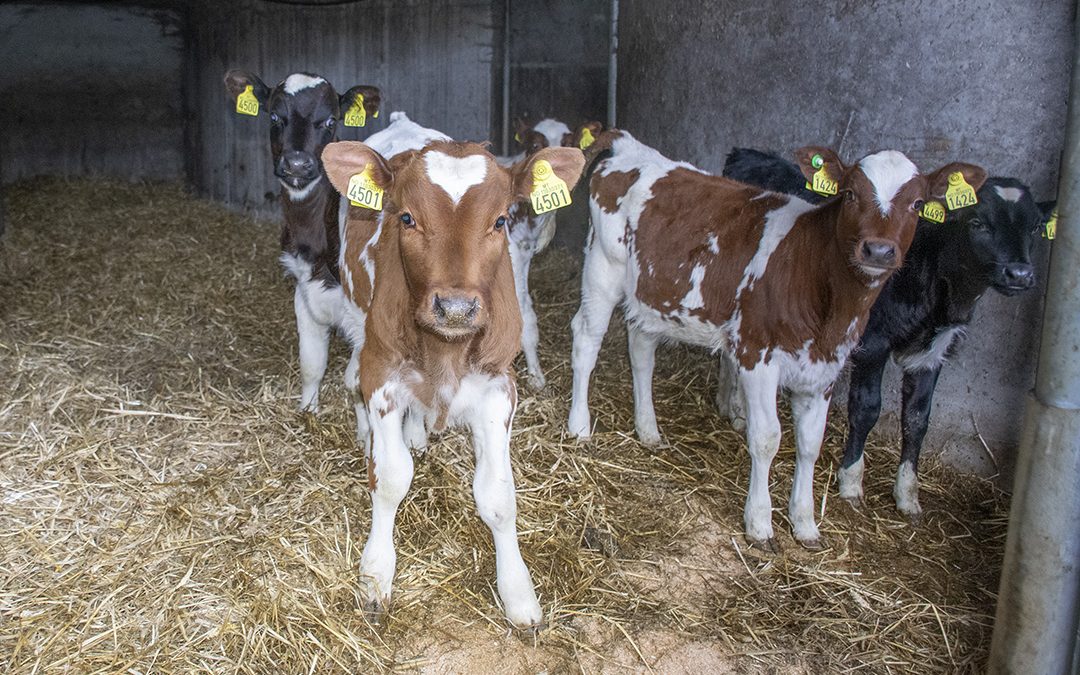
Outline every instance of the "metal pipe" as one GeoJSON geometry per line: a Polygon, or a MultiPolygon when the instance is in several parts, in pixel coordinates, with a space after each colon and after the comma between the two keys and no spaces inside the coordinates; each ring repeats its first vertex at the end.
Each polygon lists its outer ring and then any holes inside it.
{"type": "Polygon", "coordinates": [[[616,123],[617,88],[617,76],[618,28],[619,0],[611,0],[611,13],[609,37],[609,71],[607,105],[607,127],[615,127],[616,123]]]}
{"type": "Polygon", "coordinates": [[[1080,51],[1074,43],[1073,66],[1065,146],[1058,192],[1059,222],[1051,256],[1035,391],[1028,399],[1018,458],[988,672],[992,674],[1034,673],[1050,675],[1074,671],[1080,598],[1080,456],[1080,279],[1075,272],[1080,266],[1080,51]]]}
{"type": "Polygon", "coordinates": [[[511,38],[511,0],[504,0],[504,30],[503,53],[502,94],[502,127],[501,150],[503,156],[510,156],[510,93],[511,71],[511,56],[510,52],[511,38]]]}

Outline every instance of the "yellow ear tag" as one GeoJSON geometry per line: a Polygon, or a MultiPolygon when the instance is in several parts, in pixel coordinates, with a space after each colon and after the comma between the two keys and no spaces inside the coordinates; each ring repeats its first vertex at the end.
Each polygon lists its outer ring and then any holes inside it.
{"type": "Polygon", "coordinates": [[[579,147],[582,151],[587,148],[595,142],[595,139],[590,129],[586,127],[582,130],[582,134],[579,143],[579,147]]]}
{"type": "Polygon", "coordinates": [[[253,85],[247,85],[241,94],[237,96],[236,103],[236,112],[240,114],[255,116],[259,115],[259,102],[253,92],[253,85]]]}
{"type": "Polygon", "coordinates": [[[378,119],[379,115],[379,111],[380,110],[376,109],[372,116],[374,119],[378,119]]]}
{"type": "Polygon", "coordinates": [[[378,211],[382,210],[383,189],[375,182],[371,175],[372,167],[368,164],[361,173],[353,175],[349,181],[346,195],[352,205],[378,211]]]}
{"type": "Polygon", "coordinates": [[[920,213],[921,217],[926,220],[937,223],[945,223],[946,211],[944,205],[937,201],[926,201],[920,213]]]}
{"type": "Polygon", "coordinates": [[[953,172],[948,178],[948,187],[945,194],[946,204],[949,210],[955,210],[974,205],[978,203],[975,190],[966,181],[961,172],[953,172]]]}
{"type": "Polygon", "coordinates": [[[364,96],[361,94],[357,94],[353,102],[345,114],[343,122],[345,126],[352,127],[364,127],[366,124],[366,111],[364,107],[364,96]]]}
{"type": "Polygon", "coordinates": [[[812,166],[817,169],[812,178],[812,182],[806,182],[806,188],[811,190],[821,195],[830,196],[837,194],[838,190],[838,183],[828,175],[824,161],[821,155],[815,154],[811,161],[812,166]]]}
{"type": "Polygon", "coordinates": [[[515,133],[514,138],[515,141],[519,143],[523,142],[519,133],[515,133]]]}
{"type": "Polygon", "coordinates": [[[1053,240],[1056,235],[1056,229],[1058,218],[1058,210],[1054,209],[1052,212],[1050,217],[1045,224],[1044,228],[1043,237],[1049,240],[1053,240]]]}
{"type": "Polygon", "coordinates": [[[571,203],[570,192],[565,182],[555,174],[549,162],[545,160],[537,160],[532,167],[533,187],[530,197],[533,209],[536,214],[541,214],[567,206],[571,203]]]}

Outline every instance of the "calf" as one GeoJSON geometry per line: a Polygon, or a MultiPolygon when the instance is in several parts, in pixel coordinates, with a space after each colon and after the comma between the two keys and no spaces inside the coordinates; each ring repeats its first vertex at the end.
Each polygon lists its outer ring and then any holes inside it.
{"type": "Polygon", "coordinates": [[[370,430],[365,436],[369,489],[372,496],[372,528],[361,557],[364,596],[369,610],[379,614],[388,607],[396,561],[393,539],[394,516],[413,478],[413,462],[404,438],[406,416],[429,420],[433,429],[460,424],[471,428],[476,461],[473,489],[479,515],[492,531],[495,545],[498,591],[508,619],[519,627],[537,626],[543,617],[517,544],[514,486],[509,454],[509,436],[517,399],[512,362],[520,348],[521,318],[515,295],[507,229],[511,204],[559,180],[568,191],[577,180],[585,159],[577,149],[547,148],[506,170],[479,144],[436,141],[419,150],[405,151],[388,160],[367,145],[354,142],[331,143],[322,154],[331,182],[339,191],[376,209],[350,206],[344,247],[363,252],[342,259],[351,282],[349,297],[355,311],[368,317],[359,362],[358,393],[370,430]]]}
{"type": "MultiPolygon", "coordinates": [[[[977,302],[989,287],[1008,297],[1025,291],[1036,285],[1030,252],[1054,204],[1036,205],[1027,186],[1012,178],[990,177],[977,192],[978,204],[945,212],[943,224],[921,218],[903,267],[887,281],[871,310],[865,331],[853,355],[849,393],[847,442],[838,475],[840,495],[857,507],[862,501],[865,438],[879,419],[881,378],[890,355],[903,370],[902,401],[902,451],[893,494],[899,511],[914,519],[922,513],[918,497],[917,466],[923,440],[927,430],[933,394],[940,371],[971,320],[977,302]]],[[[774,155],[736,148],[728,157],[723,175],[818,202],[826,198],[805,188],[805,179],[795,164],[774,155]]],[[[737,416],[738,406],[729,406],[737,416]]]]}
{"type": "MultiPolygon", "coordinates": [[[[532,258],[547,247],[555,233],[556,221],[554,210],[536,215],[529,200],[517,201],[510,209],[508,230],[517,297],[523,321],[522,346],[525,356],[528,375],[527,381],[531,389],[540,390],[545,386],[546,380],[538,358],[538,345],[539,339],[538,324],[528,285],[529,272],[532,258]]],[[[564,123],[551,119],[545,119],[530,128],[518,119],[516,137],[524,149],[522,153],[509,158],[499,158],[499,163],[509,167],[548,147],[559,147],[569,140],[571,130],[564,123]]]]}
{"type": "Polygon", "coordinates": [[[880,151],[847,168],[830,149],[809,147],[796,152],[802,172],[809,180],[824,163],[841,196],[817,207],[799,199],[768,192],[674,162],[622,132],[607,132],[594,146],[598,152],[610,144],[612,155],[600,162],[590,182],[592,229],[583,271],[581,306],[573,320],[573,396],[569,418],[569,431],[582,438],[591,434],[587,386],[613,308],[624,303],[634,384],[636,432],[644,444],[660,442],[652,401],[651,382],[656,344],[662,340],[676,340],[725,352],[736,362],[747,411],[747,440],[752,466],[744,517],[747,539],[754,545],[774,548],[767,474],[781,437],[775,398],[780,387],[789,391],[796,428],[797,461],[788,512],[795,538],[806,547],[819,546],[819,532],[813,516],[812,471],[821,446],[832,383],[861,334],[870,308],[888,277],[900,266],[913,237],[918,213],[926,199],[943,196],[950,176],[958,173],[976,189],[986,177],[982,168],[956,162],[924,177],[899,151],[880,151]]]}
{"type": "Polygon", "coordinates": [[[355,105],[361,105],[366,115],[377,115],[380,102],[380,89],[369,86],[355,86],[340,96],[324,78],[308,73],[294,73],[271,89],[258,76],[239,70],[229,70],[224,77],[226,90],[238,102],[237,110],[251,116],[266,112],[270,119],[270,143],[275,175],[280,182],[284,221],[281,233],[281,263],[295,279],[294,305],[299,343],[301,383],[300,410],[318,412],[319,390],[327,365],[330,330],[335,328],[354,344],[359,337],[359,328],[347,318],[338,275],[340,199],[328,182],[319,158],[324,147],[336,138],[339,119],[355,105]]]}

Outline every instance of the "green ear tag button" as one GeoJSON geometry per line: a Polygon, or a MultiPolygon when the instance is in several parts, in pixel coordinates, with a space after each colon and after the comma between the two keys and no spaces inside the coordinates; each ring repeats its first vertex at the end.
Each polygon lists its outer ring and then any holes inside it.
{"type": "Polygon", "coordinates": [[[345,114],[343,122],[345,126],[352,127],[364,127],[366,124],[366,111],[364,107],[364,98],[363,94],[357,94],[352,104],[345,114]]]}
{"type": "Polygon", "coordinates": [[[242,93],[236,97],[236,113],[252,116],[257,116],[259,113],[259,102],[253,92],[253,85],[247,85],[242,93]]]}

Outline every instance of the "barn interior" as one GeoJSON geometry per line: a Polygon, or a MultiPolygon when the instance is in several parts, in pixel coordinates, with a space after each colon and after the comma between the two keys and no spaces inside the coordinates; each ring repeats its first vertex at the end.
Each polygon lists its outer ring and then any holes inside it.
{"type": "MultiPolygon", "coordinates": [[[[624,331],[613,327],[601,356],[597,439],[582,447],[564,433],[570,376],[569,321],[577,306],[582,247],[588,231],[584,192],[558,219],[557,239],[532,270],[549,384],[522,399],[514,440],[523,548],[538,580],[549,628],[528,640],[509,633],[493,598],[491,537],[472,509],[469,447],[460,433],[444,436],[426,452],[399,520],[399,594],[387,625],[371,627],[356,602],[355,571],[370,506],[341,376],[348,349],[335,345],[319,417],[296,413],[297,365],[290,287],[276,262],[280,209],[264,119],[237,116],[221,82],[228,68],[247,68],[272,84],[297,71],[319,73],[341,90],[360,83],[381,87],[384,114],[338,136],[359,141],[385,127],[395,109],[456,139],[487,141],[498,154],[512,154],[514,119],[606,120],[673,158],[719,173],[732,146],[786,153],[808,144],[831,146],[847,159],[881,148],[900,148],[923,170],[961,158],[1026,182],[1038,200],[1056,200],[1067,124],[1077,8],[1065,0],[933,3],[641,0],[190,0],[110,2],[23,1],[0,4],[0,307],[0,653],[10,672],[200,670],[250,672],[462,671],[485,667],[507,672],[726,671],[737,672],[983,672],[987,666],[1012,485],[1028,393],[1035,387],[1051,242],[1035,246],[1037,288],[1021,297],[987,294],[938,385],[923,465],[926,516],[914,526],[892,510],[891,479],[899,448],[899,370],[887,371],[885,413],[873,436],[865,510],[855,513],[829,496],[844,438],[843,405],[834,405],[816,479],[826,551],[802,551],[788,536],[781,554],[761,555],[741,542],[741,512],[749,468],[742,435],[714,413],[715,362],[703,351],[669,346],[658,357],[656,398],[667,445],[654,452],[635,442],[624,331]]],[[[785,495],[793,465],[788,417],[773,493],[785,495]]]]}

